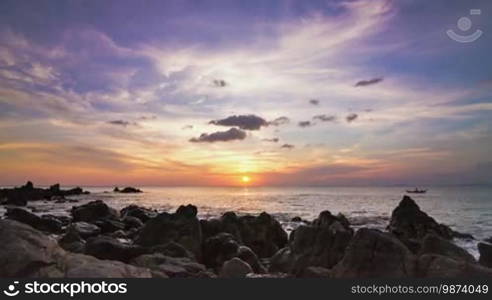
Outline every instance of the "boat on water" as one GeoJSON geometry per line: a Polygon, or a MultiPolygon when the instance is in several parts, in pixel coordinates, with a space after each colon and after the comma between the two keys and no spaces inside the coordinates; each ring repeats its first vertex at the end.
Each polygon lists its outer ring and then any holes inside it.
{"type": "Polygon", "coordinates": [[[426,190],[416,188],[413,190],[406,190],[407,193],[416,194],[424,194],[428,191],[426,190]]]}

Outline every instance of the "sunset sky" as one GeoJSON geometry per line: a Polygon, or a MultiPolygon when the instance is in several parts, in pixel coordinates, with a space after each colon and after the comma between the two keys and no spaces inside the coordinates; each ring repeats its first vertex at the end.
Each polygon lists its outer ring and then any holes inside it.
{"type": "Polygon", "coordinates": [[[93,185],[360,185],[408,184],[413,185],[492,183],[492,1],[379,1],[121,1],[19,1],[1,0],[0,5],[0,185],[20,185],[29,179],[38,184],[93,185]],[[447,29],[457,30],[457,20],[467,15],[473,22],[470,32],[481,29],[484,35],[472,43],[459,43],[446,36],[447,29]],[[470,16],[470,9],[481,9],[481,15],[470,16]]]}

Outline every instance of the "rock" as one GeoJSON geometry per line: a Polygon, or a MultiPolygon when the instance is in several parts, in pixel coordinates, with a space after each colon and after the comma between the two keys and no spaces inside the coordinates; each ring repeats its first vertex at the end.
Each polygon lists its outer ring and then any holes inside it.
{"type": "Polygon", "coordinates": [[[29,180],[24,186],[4,189],[0,189],[0,199],[5,199],[4,204],[20,206],[26,206],[28,201],[35,201],[39,200],[50,199],[53,197],[62,197],[70,195],[74,195],[88,192],[83,192],[81,188],[65,191],[60,189],[59,184],[56,184],[47,189],[35,188],[33,184],[29,180]]]}
{"type": "Polygon", "coordinates": [[[361,228],[356,233],[347,248],[343,258],[333,269],[333,276],[336,278],[374,278],[383,277],[390,278],[413,277],[416,275],[416,257],[396,238],[390,234],[374,229],[361,228]]]}
{"type": "Polygon", "coordinates": [[[484,241],[488,243],[492,244],[492,237],[485,239],[484,241]]]}
{"type": "Polygon", "coordinates": [[[225,261],[229,260],[234,257],[238,254],[239,245],[236,240],[234,236],[228,233],[223,232],[209,238],[207,238],[203,244],[203,251],[202,260],[205,265],[210,268],[213,268],[217,270],[222,266],[225,261]]]}
{"type": "Polygon", "coordinates": [[[108,233],[112,233],[117,231],[124,230],[126,227],[124,223],[120,221],[112,219],[101,219],[94,221],[94,224],[101,228],[101,233],[105,234],[108,233]]]}
{"type": "Polygon", "coordinates": [[[492,268],[492,245],[487,243],[481,243],[483,242],[479,243],[478,244],[478,249],[480,254],[479,263],[484,266],[490,268],[492,268]]]}
{"type": "Polygon", "coordinates": [[[74,206],[71,211],[71,213],[75,222],[80,221],[88,222],[92,222],[101,219],[118,219],[118,215],[117,211],[110,207],[100,200],[96,200],[80,206],[74,206]]]}
{"type": "Polygon", "coordinates": [[[131,205],[124,208],[120,211],[120,213],[123,218],[128,216],[135,217],[139,219],[144,223],[158,215],[156,211],[134,205],[131,205]]]}
{"type": "Polygon", "coordinates": [[[295,274],[300,276],[304,271],[304,269],[311,266],[322,267],[329,269],[339,262],[344,255],[345,250],[353,235],[353,231],[343,217],[334,216],[328,210],[320,213],[319,217],[309,225],[301,225],[291,233],[290,249],[278,253],[273,257],[271,262],[270,271],[277,272],[282,272],[295,274]]]}
{"type": "Polygon", "coordinates": [[[388,230],[400,239],[403,240],[411,240],[413,239],[420,240],[425,237],[429,233],[433,233],[445,239],[452,239],[455,233],[448,227],[435,221],[434,219],[421,210],[414,200],[407,196],[404,196],[398,206],[393,210],[388,230]]]}
{"type": "Polygon", "coordinates": [[[39,230],[52,233],[60,233],[62,230],[62,222],[50,216],[46,216],[40,217],[25,210],[20,208],[8,208],[6,214],[7,218],[21,222],[29,225],[39,230]]]}
{"type": "Polygon", "coordinates": [[[82,238],[77,231],[69,229],[66,234],[61,237],[58,241],[58,244],[65,250],[76,253],[85,253],[85,242],[82,238]]]}
{"type": "Polygon", "coordinates": [[[143,226],[144,224],[140,219],[135,217],[129,216],[125,216],[122,220],[125,226],[125,228],[126,230],[134,228],[138,228],[137,229],[143,226]]]}
{"type": "Polygon", "coordinates": [[[158,253],[171,257],[183,257],[188,258],[191,260],[196,260],[195,255],[191,252],[179,244],[171,241],[165,244],[156,246],[150,248],[150,253],[158,253]]]}
{"type": "Polygon", "coordinates": [[[151,277],[150,270],[129,265],[120,262],[110,261],[103,261],[89,256],[67,252],[60,247],[57,242],[33,228],[27,225],[11,220],[0,220],[0,260],[0,278],[60,277],[95,278],[119,278],[142,277],[151,277]]]}
{"type": "Polygon", "coordinates": [[[121,191],[120,190],[119,187],[115,187],[113,190],[113,192],[117,193],[121,191]]]}
{"type": "Polygon", "coordinates": [[[76,232],[81,238],[86,239],[90,237],[96,236],[100,234],[101,233],[101,229],[96,225],[85,222],[73,222],[75,223],[71,223],[68,229],[69,232],[72,231],[76,232]]]}
{"type": "Polygon", "coordinates": [[[291,222],[295,222],[298,223],[303,222],[302,218],[298,216],[294,217],[291,219],[291,222]]]}
{"type": "Polygon", "coordinates": [[[154,271],[157,271],[165,274],[170,277],[179,277],[183,278],[190,277],[201,277],[206,270],[204,266],[193,261],[188,258],[181,258],[169,257],[159,253],[152,254],[142,255],[134,259],[131,263],[137,266],[148,268],[154,271]]]}
{"type": "Polygon", "coordinates": [[[249,247],[245,246],[240,246],[238,249],[236,256],[250,265],[254,272],[257,273],[262,274],[267,272],[266,268],[262,265],[258,257],[249,247]]]}
{"type": "Polygon", "coordinates": [[[250,265],[239,258],[235,257],[230,260],[226,261],[223,265],[220,272],[219,277],[224,278],[246,278],[246,274],[253,273],[253,271],[250,265]]]}
{"type": "Polygon", "coordinates": [[[146,247],[155,246],[161,244],[165,244],[172,241],[176,242],[192,252],[197,258],[201,258],[201,247],[202,235],[200,223],[196,216],[196,209],[185,208],[179,207],[175,214],[162,213],[146,222],[135,241],[135,243],[146,247]],[[194,210],[195,214],[192,213],[194,210]]]}
{"type": "Polygon", "coordinates": [[[311,266],[304,269],[300,275],[300,277],[305,278],[330,278],[331,276],[331,272],[330,270],[326,268],[320,267],[311,266]]]}
{"type": "Polygon", "coordinates": [[[99,258],[99,259],[116,260],[124,262],[127,262],[136,257],[144,254],[148,253],[148,250],[142,247],[138,246],[124,244],[120,242],[116,239],[108,236],[100,236],[88,239],[86,243],[85,252],[87,254],[99,258]]]}
{"type": "Polygon", "coordinates": [[[132,187],[126,187],[120,190],[116,188],[115,188],[114,192],[125,193],[141,193],[143,192],[139,189],[132,187]]]}
{"type": "Polygon", "coordinates": [[[453,258],[432,254],[426,254],[419,257],[417,266],[418,266],[418,277],[435,278],[492,278],[492,269],[484,267],[475,263],[470,263],[462,260],[460,261],[452,259],[453,258]]]}
{"type": "Polygon", "coordinates": [[[460,261],[460,260],[465,261],[471,263],[476,263],[474,257],[465,250],[459,247],[448,240],[446,240],[434,234],[429,234],[424,237],[420,250],[418,254],[420,256],[426,254],[435,254],[444,256],[460,261]]]}

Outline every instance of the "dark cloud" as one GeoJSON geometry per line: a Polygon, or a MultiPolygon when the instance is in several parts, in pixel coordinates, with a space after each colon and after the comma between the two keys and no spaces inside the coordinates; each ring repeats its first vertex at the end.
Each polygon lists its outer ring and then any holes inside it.
{"type": "Polygon", "coordinates": [[[364,80],[360,81],[355,84],[355,87],[362,87],[377,84],[383,81],[384,78],[380,77],[381,78],[375,78],[368,80],[364,80]]]}
{"type": "Polygon", "coordinates": [[[235,115],[219,120],[213,120],[208,123],[221,126],[225,126],[238,127],[244,130],[258,130],[262,127],[270,125],[266,120],[258,116],[254,115],[235,115]]]}
{"type": "Polygon", "coordinates": [[[286,149],[293,149],[295,146],[291,144],[284,144],[279,148],[286,149]]]}
{"type": "Polygon", "coordinates": [[[319,115],[313,116],[313,120],[318,120],[322,122],[332,122],[336,121],[336,116],[334,115],[330,115],[323,114],[319,115]]]}
{"type": "Polygon", "coordinates": [[[132,125],[136,126],[139,125],[135,122],[131,122],[123,120],[111,120],[113,121],[109,121],[106,123],[113,125],[121,126],[126,127],[132,125]]]}
{"type": "Polygon", "coordinates": [[[193,125],[186,125],[181,128],[184,130],[193,129],[194,128],[193,125]]]}
{"type": "Polygon", "coordinates": [[[190,142],[197,143],[207,142],[208,143],[218,142],[222,141],[223,142],[237,140],[242,140],[246,138],[246,132],[238,129],[236,128],[232,128],[226,131],[220,131],[209,134],[205,133],[201,134],[198,138],[193,138],[189,140],[190,142]]]}
{"type": "Polygon", "coordinates": [[[350,123],[351,122],[355,121],[358,117],[358,114],[354,113],[352,113],[348,115],[347,114],[346,121],[350,123]]]}
{"type": "Polygon", "coordinates": [[[314,125],[315,124],[310,121],[300,121],[298,124],[298,126],[305,128],[305,127],[309,127],[314,125]]]}
{"type": "Polygon", "coordinates": [[[269,122],[269,125],[274,126],[279,126],[287,124],[291,121],[290,120],[288,117],[282,116],[277,118],[272,121],[269,122]]]}
{"type": "Polygon", "coordinates": [[[311,99],[310,101],[309,99],[309,103],[313,105],[319,105],[320,101],[316,99],[311,99]]]}
{"type": "Polygon", "coordinates": [[[262,139],[263,141],[276,143],[279,142],[279,138],[269,138],[271,139],[265,138],[267,139],[262,139]]]}
{"type": "Polygon", "coordinates": [[[214,79],[212,82],[215,87],[225,87],[227,86],[227,82],[225,80],[219,79],[214,79]]]}

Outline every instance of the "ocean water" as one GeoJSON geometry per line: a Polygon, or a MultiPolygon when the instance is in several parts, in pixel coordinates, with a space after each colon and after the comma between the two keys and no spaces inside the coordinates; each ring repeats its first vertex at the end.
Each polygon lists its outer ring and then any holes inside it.
{"type": "MultiPolygon", "coordinates": [[[[306,220],[313,220],[322,210],[328,210],[334,214],[342,213],[348,217],[354,227],[364,226],[383,229],[387,226],[392,211],[398,204],[405,193],[406,188],[398,187],[246,187],[228,188],[206,187],[140,187],[144,192],[140,194],[128,194],[112,193],[112,187],[83,187],[92,194],[73,197],[80,201],[74,205],[79,205],[92,200],[101,199],[113,207],[119,209],[131,204],[135,204],[155,209],[159,211],[173,211],[181,204],[192,204],[198,207],[200,219],[218,216],[227,211],[233,211],[239,214],[257,214],[265,211],[275,216],[289,232],[299,224],[290,221],[293,217],[298,216],[306,220]]],[[[435,187],[429,188],[426,194],[411,196],[422,209],[441,223],[446,224],[458,231],[474,235],[478,241],[492,236],[492,187],[435,187]]],[[[48,213],[58,215],[66,215],[74,203],[56,204],[52,202],[36,201],[28,205],[38,214],[48,213]]],[[[477,256],[476,241],[459,240],[455,242],[477,256]]]]}

